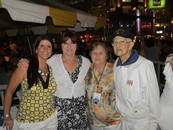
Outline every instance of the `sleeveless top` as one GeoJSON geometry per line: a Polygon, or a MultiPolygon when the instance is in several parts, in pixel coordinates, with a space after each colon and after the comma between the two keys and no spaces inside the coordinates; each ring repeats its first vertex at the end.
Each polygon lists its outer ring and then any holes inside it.
{"type": "Polygon", "coordinates": [[[28,89],[27,78],[21,83],[22,93],[22,98],[20,102],[19,108],[16,119],[17,119],[18,122],[25,123],[34,123],[43,121],[49,118],[55,111],[55,107],[54,103],[53,94],[55,93],[57,85],[53,76],[52,70],[50,66],[49,65],[50,76],[49,74],[49,79],[48,78],[46,79],[50,81],[48,83],[48,88],[44,89],[42,83],[39,78],[39,81],[37,85],[34,84],[32,88],[29,91],[28,89]]]}

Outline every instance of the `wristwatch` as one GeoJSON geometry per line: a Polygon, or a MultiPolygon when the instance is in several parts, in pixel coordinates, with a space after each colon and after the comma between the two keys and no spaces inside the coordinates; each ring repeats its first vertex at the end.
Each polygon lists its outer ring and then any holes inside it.
{"type": "Polygon", "coordinates": [[[6,114],[5,113],[4,118],[8,118],[12,116],[10,114],[6,114]]]}

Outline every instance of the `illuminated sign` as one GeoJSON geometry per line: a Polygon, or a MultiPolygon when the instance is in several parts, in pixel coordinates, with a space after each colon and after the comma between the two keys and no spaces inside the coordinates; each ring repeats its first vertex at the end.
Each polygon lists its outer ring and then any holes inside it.
{"type": "Polygon", "coordinates": [[[166,0],[148,0],[148,9],[161,9],[165,8],[165,6],[166,0]]]}
{"type": "Polygon", "coordinates": [[[153,6],[160,6],[161,4],[161,0],[153,0],[153,6]]]}

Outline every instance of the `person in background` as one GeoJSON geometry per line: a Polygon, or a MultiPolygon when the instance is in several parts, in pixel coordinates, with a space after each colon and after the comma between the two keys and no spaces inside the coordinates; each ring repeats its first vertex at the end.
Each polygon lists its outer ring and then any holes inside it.
{"type": "Polygon", "coordinates": [[[50,58],[53,53],[53,45],[50,39],[47,35],[42,35],[44,36],[39,36],[36,40],[34,44],[33,51],[33,57],[31,57],[28,68],[24,69],[20,67],[17,67],[13,74],[11,78],[5,94],[4,111],[3,125],[7,128],[5,129],[11,130],[15,125],[17,130],[57,130],[57,115],[56,110],[54,106],[54,102],[53,95],[55,93],[57,86],[55,79],[54,79],[51,67],[46,63],[47,59],[50,58]],[[22,94],[22,98],[19,105],[19,109],[17,113],[16,119],[13,120],[11,117],[10,112],[12,100],[12,95],[19,85],[20,84],[21,84],[22,94]]]}
{"type": "Polygon", "coordinates": [[[116,111],[115,88],[114,82],[113,79],[113,64],[108,62],[109,56],[109,50],[107,46],[103,43],[97,42],[93,44],[92,45],[90,53],[90,54],[92,62],[86,78],[86,86],[88,97],[88,113],[89,119],[91,126],[91,130],[121,130],[120,127],[120,114],[116,111]]]}
{"type": "Polygon", "coordinates": [[[3,69],[0,73],[0,84],[7,85],[9,82],[12,74],[16,67],[10,62],[4,62],[2,68],[3,66],[3,69]]]}
{"type": "Polygon", "coordinates": [[[158,45],[158,42],[155,38],[152,37],[148,38],[145,42],[144,48],[143,49],[143,53],[144,55],[143,56],[149,60],[152,61],[159,61],[159,57],[161,53],[160,49],[158,45]]]}
{"type": "Polygon", "coordinates": [[[172,130],[173,128],[173,124],[172,119],[173,113],[172,109],[173,111],[173,54],[170,54],[166,59],[165,65],[163,73],[165,76],[165,80],[166,80],[164,89],[163,90],[163,94],[162,92],[160,100],[161,112],[161,117],[159,119],[159,125],[161,129],[162,130],[172,130]]]}
{"type": "Polygon", "coordinates": [[[160,95],[159,88],[155,71],[153,63],[145,58],[139,55],[138,55],[137,51],[133,49],[134,43],[132,40],[132,34],[129,28],[125,27],[127,28],[121,28],[115,31],[115,32],[112,45],[114,50],[115,55],[119,56],[118,57],[115,62],[114,65],[114,77],[116,92],[116,102],[117,108],[120,113],[122,117],[121,122],[121,130],[156,130],[158,126],[158,120],[160,116],[160,110],[159,99],[160,95]]]}
{"type": "MultiPolygon", "coordinates": [[[[88,125],[88,119],[86,109],[87,103],[87,99],[85,87],[85,77],[90,66],[90,62],[89,59],[77,54],[78,39],[75,33],[69,30],[65,30],[61,35],[60,39],[62,54],[54,54],[47,62],[52,68],[53,72],[57,85],[58,85],[57,90],[54,95],[55,95],[55,103],[57,111],[58,125],[58,130],[83,130],[87,129],[88,125]]],[[[23,68],[28,64],[26,60],[21,60],[17,65],[23,68]]]]}

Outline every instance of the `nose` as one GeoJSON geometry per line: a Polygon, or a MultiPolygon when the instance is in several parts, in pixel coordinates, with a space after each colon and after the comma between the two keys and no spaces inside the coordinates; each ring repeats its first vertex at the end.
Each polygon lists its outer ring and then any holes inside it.
{"type": "Polygon", "coordinates": [[[96,57],[97,58],[100,56],[97,52],[96,57]]]}
{"type": "Polygon", "coordinates": [[[47,51],[48,49],[48,47],[44,47],[44,51],[47,51]]]}
{"type": "Polygon", "coordinates": [[[67,43],[65,44],[69,47],[71,47],[71,43],[67,43]]]}

